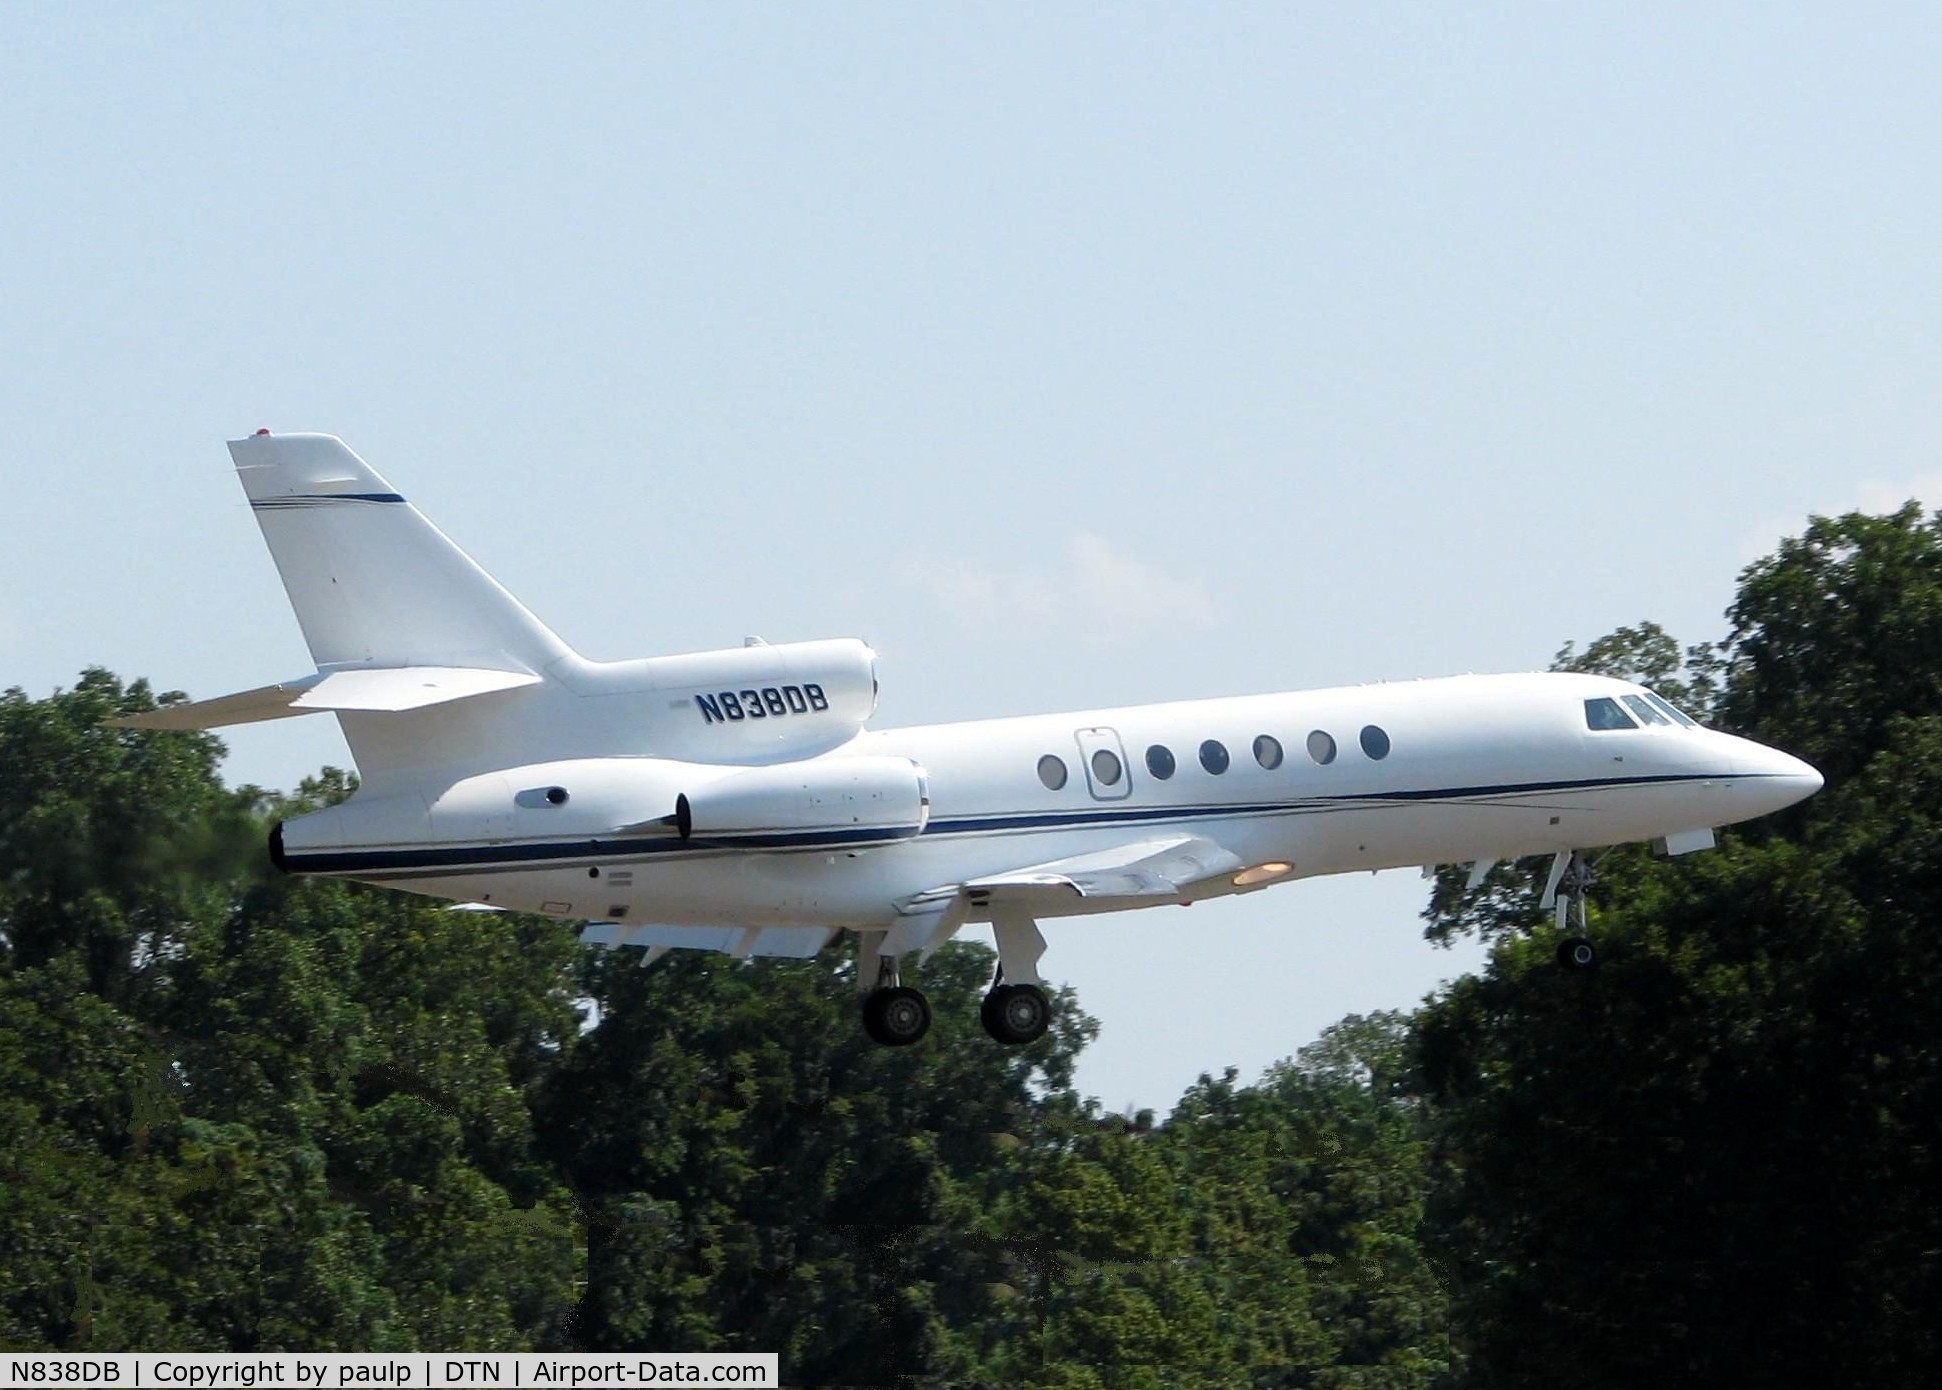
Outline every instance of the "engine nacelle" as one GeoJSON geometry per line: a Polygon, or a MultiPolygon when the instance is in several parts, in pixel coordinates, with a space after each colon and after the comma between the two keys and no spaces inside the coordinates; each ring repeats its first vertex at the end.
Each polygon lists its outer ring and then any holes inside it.
{"type": "Polygon", "coordinates": [[[755,847],[902,841],[921,835],[927,823],[930,809],[927,777],[920,766],[905,757],[856,757],[784,764],[732,774],[678,796],[675,808],[676,825],[681,837],[755,847]]]}
{"type": "Polygon", "coordinates": [[[750,849],[888,843],[921,835],[930,814],[925,770],[906,757],[836,757],[727,771],[714,765],[649,758],[580,759],[530,765],[476,774],[434,791],[373,796],[362,791],[340,804],[280,823],[272,834],[271,857],[285,871],[324,873],[432,862],[428,856],[453,845],[475,848],[651,844],[664,836],[750,849]]]}
{"type": "Polygon", "coordinates": [[[716,763],[807,757],[843,745],[856,735],[875,711],[878,693],[876,653],[855,638],[774,645],[762,645],[649,659],[640,665],[656,701],[655,751],[664,756],[716,763]]]}

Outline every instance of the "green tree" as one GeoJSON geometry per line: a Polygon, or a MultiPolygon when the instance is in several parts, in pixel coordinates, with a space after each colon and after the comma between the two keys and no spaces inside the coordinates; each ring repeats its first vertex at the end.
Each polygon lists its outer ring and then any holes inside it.
{"type": "Polygon", "coordinates": [[[630,952],[588,958],[583,974],[599,1020],[554,1075],[537,1105],[548,1148],[584,1205],[590,1243],[589,1278],[571,1329],[572,1344],[588,1349],[701,1348],[779,1350],[791,1377],[815,1383],[893,1383],[934,1374],[955,1355],[962,1330],[984,1315],[992,1256],[978,1244],[974,1217],[990,1175],[994,1140],[1046,1098],[1068,1092],[1073,1059],[1094,1026],[1065,996],[1052,1033],[1026,1049],[995,1048],[977,1025],[977,1001],[991,975],[992,955],[980,947],[951,946],[922,971],[937,1022],[921,1047],[891,1050],[869,1044],[857,1023],[858,996],[849,966],[682,957],[641,970],[630,952]]]}
{"type": "Polygon", "coordinates": [[[1406,1021],[1396,1014],[1346,1018],[1291,1061],[1272,1067],[1257,1087],[1235,1088],[1232,1075],[1191,1089],[1165,1131],[1176,1168],[1192,1183],[1207,1226],[1200,1241],[1220,1304],[1240,1336],[1232,1350],[1234,1364],[1250,1367],[1257,1386],[1430,1386],[1452,1366],[1445,1301],[1419,1241],[1429,1192],[1421,1104],[1404,1090],[1406,1021]]]}
{"type": "MultiPolygon", "coordinates": [[[[34,702],[17,690],[0,697],[0,1109],[9,1121],[0,1137],[0,1338],[18,1347],[286,1348],[533,1345],[564,1317],[578,1265],[570,1200],[535,1151],[525,1092],[576,1032],[566,932],[520,919],[473,920],[391,894],[276,878],[265,863],[259,792],[224,788],[215,774],[222,745],[207,736],[116,731],[104,719],[153,705],[146,687],[91,670],[72,691],[34,702]]],[[[344,779],[325,777],[312,791],[340,795],[344,779]]]]}
{"type": "Polygon", "coordinates": [[[1517,933],[1513,888],[1487,972],[1453,986],[1416,1020],[1418,1082],[1436,1117],[1435,1247],[1475,1385],[1772,1384],[1932,1385],[1942,1361],[1931,1312],[1942,1292],[1942,1221],[1931,1198],[1942,1131],[1942,951],[1931,925],[1942,902],[1942,651],[1935,639],[1942,533],[1911,507],[1891,517],[1822,520],[1747,571],[1734,611],[1717,717],[1737,730],[1811,757],[1830,777],[1825,792],[1785,815],[1723,835],[1719,851],[1667,862],[1630,850],[1605,862],[1594,922],[1606,963],[1592,975],[1557,972],[1543,944],[1517,933]]]}
{"type": "Polygon", "coordinates": [[[1605,675],[1647,686],[1704,723],[1711,717],[1725,663],[1721,647],[1701,643],[1684,649],[1656,623],[1646,621],[1635,627],[1622,627],[1589,643],[1582,653],[1569,641],[1555,656],[1550,670],[1605,675]]]}
{"type": "Polygon", "coordinates": [[[1719,710],[1729,725],[1785,747],[1813,763],[1833,786],[1856,774],[1884,747],[1896,717],[1922,717],[1942,710],[1942,514],[1926,518],[1912,501],[1891,515],[1814,518],[1802,536],[1784,540],[1776,553],[1748,567],[1729,615],[1734,627],[1724,647],[1730,677],[1719,710]]]}
{"type": "Polygon", "coordinates": [[[988,1177],[977,1228],[980,1246],[990,1255],[991,1307],[976,1331],[978,1379],[1008,1385],[1149,1387],[1214,1385],[1231,1372],[1230,1343],[1197,1256],[1193,1205],[1154,1133],[1064,1097],[1021,1116],[988,1177]]]}
{"type": "Polygon", "coordinates": [[[1295,1060],[1275,1067],[1255,1086],[1240,1086],[1233,1070],[1190,1087],[1165,1125],[1107,1115],[1066,1100],[1036,1108],[1006,1148],[981,1206],[983,1243],[1000,1257],[993,1308],[976,1326],[977,1351],[951,1379],[993,1384],[1089,1386],[1429,1386],[1453,1364],[1443,1296],[1418,1240],[1428,1191],[1420,1103],[1402,1089],[1405,1020],[1384,1015],[1346,1020],[1295,1060]]]}

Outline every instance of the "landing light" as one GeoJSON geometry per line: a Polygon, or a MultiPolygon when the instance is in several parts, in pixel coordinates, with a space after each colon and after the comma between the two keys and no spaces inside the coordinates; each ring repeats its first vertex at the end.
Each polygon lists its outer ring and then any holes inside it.
{"type": "Polygon", "coordinates": [[[1236,887],[1247,887],[1277,878],[1290,872],[1292,865],[1281,862],[1268,862],[1246,869],[1235,875],[1233,882],[1236,887]]]}

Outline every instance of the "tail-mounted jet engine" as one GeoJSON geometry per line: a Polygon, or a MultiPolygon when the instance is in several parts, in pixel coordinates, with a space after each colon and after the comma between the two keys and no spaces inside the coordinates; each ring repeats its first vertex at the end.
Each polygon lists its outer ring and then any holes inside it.
{"type": "Polygon", "coordinates": [[[442,846],[561,845],[621,848],[667,836],[728,847],[766,848],[887,843],[915,838],[923,832],[930,812],[925,770],[907,757],[839,756],[734,770],[692,762],[631,758],[576,760],[533,765],[474,775],[430,796],[415,792],[375,796],[363,791],[343,803],[280,823],[273,833],[271,855],[279,867],[294,872],[344,872],[379,851],[388,863],[431,863],[442,846]]]}
{"type": "Polygon", "coordinates": [[[866,644],[853,638],[777,645],[757,643],[741,648],[649,659],[637,664],[644,688],[653,694],[657,707],[653,744],[659,756],[710,763],[764,762],[785,757],[808,757],[845,744],[859,732],[875,710],[878,696],[877,657],[866,644]]]}
{"type": "Polygon", "coordinates": [[[675,826],[683,839],[756,847],[889,842],[912,839],[923,833],[930,811],[928,780],[922,768],[905,757],[856,757],[785,764],[732,774],[679,795],[675,804],[675,826]]]}

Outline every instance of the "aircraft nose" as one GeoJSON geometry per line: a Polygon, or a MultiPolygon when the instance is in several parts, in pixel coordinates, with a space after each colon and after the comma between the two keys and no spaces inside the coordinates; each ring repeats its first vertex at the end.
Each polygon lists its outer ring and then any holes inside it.
{"type": "Polygon", "coordinates": [[[1819,792],[1824,787],[1824,778],[1819,771],[1804,761],[1797,758],[1788,757],[1789,769],[1783,776],[1796,794],[1796,800],[1803,800],[1819,792]]]}
{"type": "Polygon", "coordinates": [[[1752,756],[1742,756],[1743,770],[1757,776],[1768,793],[1762,799],[1770,802],[1773,810],[1793,805],[1817,793],[1825,784],[1821,773],[1805,761],[1779,750],[1753,744],[1747,750],[1752,756]]]}

